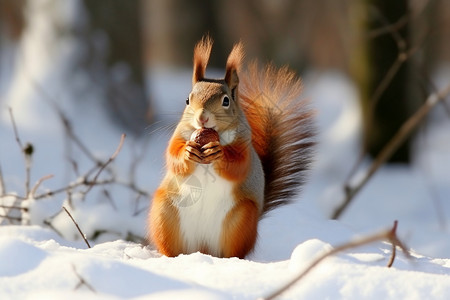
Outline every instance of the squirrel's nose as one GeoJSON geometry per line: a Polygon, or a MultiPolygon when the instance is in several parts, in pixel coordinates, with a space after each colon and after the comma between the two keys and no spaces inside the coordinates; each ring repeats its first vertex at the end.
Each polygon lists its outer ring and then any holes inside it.
{"type": "Polygon", "coordinates": [[[203,125],[207,123],[209,121],[209,117],[206,117],[206,118],[202,116],[200,116],[198,120],[200,124],[201,123],[203,125]]]}

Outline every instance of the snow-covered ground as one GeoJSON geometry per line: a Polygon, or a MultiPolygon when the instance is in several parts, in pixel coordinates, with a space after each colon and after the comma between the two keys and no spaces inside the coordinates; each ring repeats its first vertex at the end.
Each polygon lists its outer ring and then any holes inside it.
{"type": "MultiPolygon", "coordinates": [[[[151,194],[163,175],[163,154],[171,129],[167,124],[175,123],[190,87],[190,70],[160,68],[149,71],[149,90],[160,124],[147,130],[147,135],[140,137],[128,135],[121,151],[108,170],[103,171],[99,179],[115,178],[116,184],[93,188],[83,199],[84,186],[74,189],[69,200],[66,192],[39,199],[30,198],[14,204],[30,208],[23,216],[25,225],[9,225],[5,219],[0,227],[0,299],[125,299],[253,299],[267,295],[303,270],[320,254],[357,237],[391,227],[395,219],[399,221],[398,235],[411,249],[412,261],[399,252],[392,268],[385,268],[391,253],[390,245],[381,242],[348,251],[326,259],[306,277],[280,297],[287,299],[450,299],[450,120],[439,107],[433,112],[429,121],[417,138],[414,163],[410,166],[391,165],[383,167],[360,193],[339,221],[327,219],[343,196],[342,185],[358,154],[361,126],[356,90],[348,78],[337,72],[311,72],[304,75],[305,93],[318,112],[319,145],[309,182],[295,203],[275,210],[260,222],[258,243],[254,252],[246,260],[216,258],[198,253],[174,258],[161,257],[152,247],[135,242],[124,242],[125,236],[144,237],[146,230],[146,217],[149,200],[116,182],[134,182],[137,187],[151,194]],[[62,204],[69,209],[93,247],[88,250],[70,219],[61,209],[62,204]],[[41,223],[50,220],[53,230],[41,223]],[[139,162],[136,168],[131,167],[135,161],[139,162]]],[[[59,116],[50,103],[54,101],[71,123],[74,132],[98,159],[106,161],[117,148],[122,131],[111,119],[97,99],[97,92],[83,75],[69,72],[69,61],[76,55],[77,47],[69,37],[58,40],[54,38],[55,30],[49,22],[45,10],[35,5],[27,32],[19,45],[0,51],[1,72],[0,81],[0,166],[7,192],[24,196],[25,169],[23,157],[16,142],[9,112],[11,107],[22,143],[30,142],[34,147],[31,171],[31,187],[41,178],[50,174],[55,175],[41,184],[35,196],[74,183],[95,165],[67,136],[59,116]],[[79,99],[76,92],[84,89],[91,91],[79,99]]],[[[450,73],[444,69],[437,76],[437,84],[443,86],[450,82],[450,73]]],[[[0,204],[11,204],[13,197],[6,197],[0,204]]],[[[0,207],[0,216],[7,212],[0,207]]]]}

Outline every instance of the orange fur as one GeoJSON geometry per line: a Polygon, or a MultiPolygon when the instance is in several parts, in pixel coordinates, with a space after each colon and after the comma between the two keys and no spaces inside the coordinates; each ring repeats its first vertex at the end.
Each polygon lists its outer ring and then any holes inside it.
{"type": "Polygon", "coordinates": [[[243,44],[241,43],[237,43],[233,48],[228,57],[226,65],[226,72],[224,80],[229,85],[230,89],[234,89],[237,85],[239,82],[238,73],[241,67],[244,56],[243,44]]]}
{"type": "Polygon", "coordinates": [[[197,82],[203,80],[205,76],[205,72],[210,55],[213,43],[211,38],[209,36],[205,36],[195,47],[194,52],[194,56],[193,79],[193,85],[197,82]]]}
{"type": "Polygon", "coordinates": [[[308,170],[312,155],[312,151],[314,144],[313,113],[307,107],[308,102],[299,98],[302,88],[301,81],[294,72],[285,67],[279,69],[270,64],[261,69],[254,61],[241,76],[241,81],[239,85],[239,95],[241,106],[252,130],[252,143],[262,163],[265,176],[265,200],[264,213],[276,207],[287,203],[299,190],[304,181],[305,172],[308,170]]]}
{"type": "Polygon", "coordinates": [[[180,136],[175,136],[170,140],[166,157],[167,164],[167,168],[175,174],[177,175],[181,175],[185,176],[191,174],[195,168],[194,163],[186,160],[185,157],[186,141],[180,136]]]}
{"type": "Polygon", "coordinates": [[[243,197],[242,193],[236,193],[235,198],[236,204],[228,214],[223,223],[223,228],[221,240],[222,249],[223,253],[223,257],[235,257],[244,258],[253,248],[256,242],[257,236],[257,226],[259,218],[259,211],[255,202],[247,198],[243,197]]]}
{"type": "Polygon", "coordinates": [[[149,223],[151,239],[161,253],[162,254],[168,256],[176,256],[183,253],[183,243],[180,234],[179,218],[177,208],[173,206],[171,200],[168,196],[170,193],[166,190],[162,188],[158,188],[155,193],[151,209],[149,215],[149,223]]]}
{"type": "Polygon", "coordinates": [[[244,181],[248,174],[250,167],[250,143],[240,139],[232,144],[228,145],[222,147],[223,157],[215,163],[214,167],[217,173],[222,177],[228,180],[236,183],[240,183],[244,181]]]}

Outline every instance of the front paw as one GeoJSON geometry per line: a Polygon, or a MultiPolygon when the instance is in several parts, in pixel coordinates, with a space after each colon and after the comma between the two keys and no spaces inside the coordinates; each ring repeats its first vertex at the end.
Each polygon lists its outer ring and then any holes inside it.
{"type": "Polygon", "coordinates": [[[199,144],[193,141],[188,141],[186,142],[185,153],[185,158],[186,160],[198,163],[203,163],[202,161],[203,155],[201,151],[199,149],[201,148],[199,144]]]}
{"type": "Polygon", "coordinates": [[[221,146],[219,141],[214,141],[216,142],[211,142],[205,145],[201,148],[202,152],[202,163],[207,164],[208,164],[223,157],[223,151],[222,146],[221,146]]]}

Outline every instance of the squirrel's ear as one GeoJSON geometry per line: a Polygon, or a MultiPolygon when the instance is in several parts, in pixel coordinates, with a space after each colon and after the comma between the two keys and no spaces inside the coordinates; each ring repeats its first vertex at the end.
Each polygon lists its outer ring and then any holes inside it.
{"type": "Polygon", "coordinates": [[[193,86],[197,82],[203,80],[204,78],[206,68],[210,55],[213,43],[212,39],[208,36],[204,36],[201,41],[197,43],[194,49],[194,55],[193,62],[194,60],[193,69],[193,76],[192,80],[193,86]]]}
{"type": "Polygon", "coordinates": [[[227,59],[226,68],[225,81],[230,89],[233,90],[238,85],[239,81],[238,74],[237,74],[241,66],[244,55],[243,44],[240,42],[233,47],[233,48],[227,59]]]}

